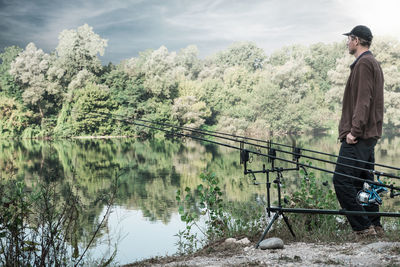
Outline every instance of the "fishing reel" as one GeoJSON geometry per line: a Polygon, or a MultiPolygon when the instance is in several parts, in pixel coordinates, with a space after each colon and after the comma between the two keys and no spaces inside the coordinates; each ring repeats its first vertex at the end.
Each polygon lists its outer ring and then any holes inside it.
{"type": "MultiPolygon", "coordinates": [[[[358,192],[356,199],[358,204],[362,205],[363,206],[376,205],[380,205],[382,204],[382,200],[380,196],[381,195],[385,194],[388,192],[387,188],[378,185],[370,184],[366,182],[364,182],[363,187],[363,189],[358,192]]],[[[378,182],[383,183],[379,180],[378,178],[378,182]]]]}

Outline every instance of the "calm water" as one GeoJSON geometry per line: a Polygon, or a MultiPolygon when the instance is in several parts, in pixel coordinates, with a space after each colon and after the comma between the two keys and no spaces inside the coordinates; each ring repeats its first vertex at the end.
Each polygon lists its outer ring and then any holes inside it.
{"type": "MultiPolygon", "coordinates": [[[[65,141],[38,141],[26,140],[20,141],[0,140],[0,165],[1,177],[6,178],[12,176],[22,177],[27,181],[37,179],[54,182],[72,181],[76,188],[81,191],[81,201],[87,208],[82,227],[87,230],[92,228],[95,223],[100,221],[105,211],[105,203],[99,202],[99,195],[106,194],[114,180],[118,179],[118,188],[111,215],[107,223],[108,227],[103,229],[97,241],[97,246],[89,252],[95,258],[107,255],[113,247],[118,249],[116,261],[122,265],[141,259],[156,256],[171,255],[176,252],[177,233],[185,227],[177,214],[176,191],[186,187],[195,188],[201,181],[198,175],[205,170],[213,171],[223,183],[224,198],[233,202],[259,203],[265,196],[265,186],[253,186],[251,177],[244,177],[242,167],[239,162],[239,150],[201,143],[191,140],[154,140],[140,141],[132,139],[81,139],[65,141]]],[[[379,163],[396,166],[400,166],[400,137],[393,136],[382,139],[378,144],[376,150],[376,159],[379,163]]],[[[296,137],[296,146],[336,154],[339,148],[335,136],[304,137],[296,137]]],[[[253,157],[251,169],[261,169],[264,161],[259,157],[253,157]]],[[[288,178],[288,183],[295,187],[300,181],[295,173],[288,178]]],[[[294,137],[272,140],[289,145],[293,144],[294,137]]],[[[325,163],[317,165],[333,171],[333,165],[325,163]]],[[[321,179],[330,180],[330,175],[325,176],[321,175],[321,179]]],[[[257,179],[262,183],[263,177],[258,175],[257,179]]],[[[324,157],[325,159],[335,161],[334,158],[324,157]]],[[[400,205],[392,201],[390,205],[400,205]]],[[[284,166],[283,162],[276,165],[284,166]]]]}

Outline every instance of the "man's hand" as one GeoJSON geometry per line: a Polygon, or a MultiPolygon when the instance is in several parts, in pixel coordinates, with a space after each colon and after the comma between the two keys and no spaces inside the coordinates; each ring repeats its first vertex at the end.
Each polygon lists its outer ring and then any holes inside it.
{"type": "Polygon", "coordinates": [[[355,144],[359,141],[355,139],[357,138],[355,137],[350,133],[348,133],[346,137],[346,143],[349,144],[355,144]]]}

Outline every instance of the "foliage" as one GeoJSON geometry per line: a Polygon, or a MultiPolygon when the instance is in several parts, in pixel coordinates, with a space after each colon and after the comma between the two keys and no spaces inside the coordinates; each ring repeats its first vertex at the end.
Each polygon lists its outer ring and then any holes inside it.
{"type": "Polygon", "coordinates": [[[10,74],[13,75],[20,84],[21,88],[23,89],[22,98],[25,104],[33,109],[33,111],[39,111],[41,118],[44,118],[46,114],[55,112],[61,101],[61,88],[57,81],[50,80],[48,76],[48,72],[52,60],[51,56],[45,53],[41,49],[37,49],[33,43],[29,43],[24,51],[20,53],[16,59],[11,64],[10,74]]]}
{"type": "Polygon", "coordinates": [[[385,92],[385,98],[387,99],[385,102],[385,110],[384,122],[388,127],[390,129],[398,129],[399,126],[400,128],[400,92],[385,92]]]}
{"type": "Polygon", "coordinates": [[[71,132],[75,135],[88,135],[92,134],[99,135],[110,135],[113,130],[113,119],[111,116],[113,112],[117,108],[117,104],[112,100],[108,88],[104,88],[94,84],[89,84],[75,93],[71,105],[66,106],[71,108],[70,112],[71,116],[67,120],[67,125],[71,125],[71,132]]]}
{"type": "Polygon", "coordinates": [[[28,110],[24,110],[24,107],[18,102],[15,99],[0,95],[0,134],[4,137],[8,137],[21,136],[24,130],[28,128],[35,120],[35,116],[32,112],[28,110]]]}
{"type": "Polygon", "coordinates": [[[184,76],[191,80],[193,80],[197,79],[200,72],[202,68],[202,63],[200,59],[198,57],[198,51],[197,47],[193,45],[189,45],[188,47],[181,49],[179,53],[177,55],[175,61],[178,67],[179,67],[183,68],[184,72],[184,76]]]}
{"type": "Polygon", "coordinates": [[[93,32],[93,28],[86,24],[84,24],[76,29],[62,31],[59,35],[59,43],[56,49],[57,60],[51,71],[54,77],[61,81],[64,86],[67,86],[79,72],[85,69],[89,72],[95,74],[101,72],[101,63],[97,55],[103,56],[104,50],[107,45],[107,40],[103,39],[98,35],[93,32]]]}
{"type": "MultiPolygon", "coordinates": [[[[82,212],[82,204],[72,187],[67,186],[63,188],[59,188],[56,183],[50,183],[41,181],[29,187],[23,180],[15,179],[9,180],[1,180],[0,187],[0,214],[2,214],[0,222],[0,263],[5,266],[69,266],[73,262],[75,266],[88,261],[84,258],[86,250],[80,253],[78,245],[75,231],[78,225],[82,212]],[[64,200],[61,196],[65,196],[64,200]]],[[[109,259],[103,261],[109,261],[109,259]]]]}
{"type": "Polygon", "coordinates": [[[198,128],[203,125],[205,121],[211,114],[210,110],[207,107],[205,103],[200,101],[196,101],[196,98],[192,96],[188,96],[184,97],[176,98],[172,109],[172,114],[173,118],[179,121],[182,126],[194,128],[198,128]]]}
{"type": "Polygon", "coordinates": [[[10,68],[11,68],[11,64],[22,50],[22,49],[16,46],[12,46],[5,48],[3,53],[0,53],[0,60],[2,63],[0,66],[0,92],[5,92],[8,97],[14,97],[18,100],[22,100],[22,93],[15,79],[9,72],[10,68]]]}
{"type": "Polygon", "coordinates": [[[224,213],[222,201],[222,193],[220,187],[218,186],[219,182],[215,175],[216,174],[203,174],[199,175],[205,184],[199,184],[196,189],[196,192],[199,199],[199,203],[194,203],[190,188],[186,187],[185,189],[186,195],[184,195],[182,200],[180,190],[178,190],[176,196],[179,206],[179,213],[181,216],[181,220],[185,222],[187,226],[185,230],[178,233],[178,236],[185,238],[187,243],[183,242],[178,244],[179,248],[182,252],[194,252],[198,247],[197,241],[201,241],[197,237],[197,235],[191,233],[192,227],[196,226],[204,235],[205,242],[212,242],[222,237],[227,229],[227,223],[229,219],[224,213]],[[200,215],[206,217],[205,222],[205,229],[198,224],[197,221],[200,215]],[[198,209],[198,213],[194,211],[198,209]],[[193,204],[197,205],[199,206],[193,206],[193,204]]]}
{"type": "Polygon", "coordinates": [[[149,93],[153,96],[159,98],[172,99],[176,97],[177,93],[177,80],[173,77],[178,74],[178,69],[175,68],[176,63],[175,62],[176,56],[176,52],[169,53],[167,48],[162,45],[159,49],[155,50],[150,53],[146,54],[141,54],[138,65],[139,69],[144,75],[145,79],[143,83],[145,91],[149,93]]]}
{"type": "Polygon", "coordinates": [[[220,52],[215,55],[215,59],[213,59],[216,65],[224,68],[229,67],[238,66],[242,66],[251,71],[263,68],[263,63],[266,58],[265,52],[261,49],[257,47],[254,43],[248,42],[240,42],[232,45],[225,51],[220,52]]]}
{"type": "Polygon", "coordinates": [[[179,253],[191,253],[207,244],[210,244],[220,239],[240,235],[254,235],[260,231],[259,224],[263,208],[256,206],[252,208],[223,200],[223,193],[220,187],[220,182],[215,174],[207,173],[202,173],[200,177],[203,183],[197,185],[195,192],[192,193],[189,187],[185,187],[185,193],[182,194],[180,190],[177,191],[176,197],[179,206],[178,210],[182,221],[186,223],[186,228],[177,234],[179,241],[177,242],[179,253]],[[202,238],[192,231],[196,229],[201,232],[202,238]]]}
{"type": "MultiPolygon", "coordinates": [[[[133,126],[127,121],[139,118],[178,125],[212,127],[217,130],[237,134],[261,137],[294,133],[331,130],[335,128],[340,116],[342,95],[349,72],[349,66],[354,58],[346,52],[345,42],[326,44],[318,43],[308,46],[294,45],[281,48],[268,55],[254,43],[248,42],[234,43],[226,49],[200,60],[197,46],[191,45],[176,52],[170,51],[165,47],[141,52],[138,57],[129,58],[116,65],[101,66],[100,56],[104,54],[108,42],[94,32],[92,27],[86,24],[75,29],[65,30],[59,34],[59,42],[55,50],[48,55],[31,43],[22,51],[16,47],[6,48],[0,56],[2,62],[0,66],[0,89],[6,96],[24,104],[23,109],[39,114],[40,120],[30,120],[24,136],[72,136],[84,134],[92,135],[99,134],[97,127],[78,127],[69,117],[72,113],[73,105],[87,101],[76,99],[85,95],[81,91],[90,84],[95,84],[102,88],[108,87],[111,100],[117,107],[114,114],[120,119],[99,132],[118,135],[154,135],[156,131],[133,126]]],[[[400,45],[398,40],[388,37],[375,38],[371,49],[382,66],[385,77],[385,130],[398,131],[400,123],[396,118],[400,117],[398,102],[400,90],[400,45]]],[[[94,104],[91,112],[96,112],[97,107],[101,109],[104,103],[94,104]]],[[[92,103],[102,101],[101,97],[92,99],[92,103]]],[[[18,135],[16,131],[8,131],[8,134],[18,135]]]]}
{"type": "MultiPolygon", "coordinates": [[[[313,171],[306,173],[302,168],[300,171],[300,185],[295,191],[290,193],[286,190],[286,194],[284,198],[289,208],[320,209],[335,210],[339,209],[335,193],[327,181],[317,180],[313,171]]],[[[288,216],[291,225],[293,229],[297,229],[295,236],[304,240],[335,240],[339,238],[346,238],[345,232],[350,230],[345,227],[344,219],[336,215],[308,214],[297,214],[288,216]]],[[[277,231],[283,232],[283,228],[287,228],[283,223],[278,226],[277,231]]],[[[306,163],[311,166],[311,162],[306,163]]]]}
{"type": "MultiPolygon", "coordinates": [[[[337,209],[338,207],[336,200],[336,196],[332,189],[328,186],[328,182],[323,182],[317,181],[314,172],[307,173],[302,169],[299,171],[301,176],[301,184],[299,190],[293,193],[292,196],[287,196],[289,202],[293,201],[292,205],[295,207],[299,207],[313,209],[337,209]]],[[[311,162],[306,163],[311,166],[312,166],[311,162]]]]}

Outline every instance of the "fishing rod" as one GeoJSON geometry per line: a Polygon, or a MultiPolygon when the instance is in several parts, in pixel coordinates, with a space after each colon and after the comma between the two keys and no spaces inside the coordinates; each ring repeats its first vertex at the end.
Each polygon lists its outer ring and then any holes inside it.
{"type": "MultiPolygon", "coordinates": [[[[167,127],[183,130],[186,130],[191,132],[214,137],[221,138],[225,140],[242,143],[271,150],[271,146],[265,146],[243,141],[221,136],[211,131],[205,131],[188,127],[183,127],[165,123],[133,118],[126,118],[126,116],[119,115],[122,119],[112,118],[114,119],[135,125],[145,127],[156,130],[165,132],[173,136],[188,137],[196,140],[203,141],[243,151],[243,148],[242,148],[200,137],[190,134],[183,133],[165,129],[167,127]],[[161,126],[165,128],[161,128],[145,124],[134,122],[137,121],[161,126]]],[[[290,163],[303,168],[309,168],[328,173],[336,174],[355,180],[362,182],[366,182],[373,185],[387,187],[393,192],[393,190],[400,190],[400,188],[392,185],[386,185],[379,182],[369,180],[342,173],[339,173],[314,166],[294,161],[279,157],[270,153],[267,154],[252,150],[246,150],[250,153],[257,155],[290,163]]],[[[344,166],[355,168],[359,170],[366,171],[374,175],[383,176],[400,179],[400,177],[385,173],[344,164],[337,163],[344,166]]],[[[274,151],[286,153],[293,155],[295,157],[303,157],[330,163],[335,164],[335,163],[312,157],[299,154],[298,151],[291,152],[274,148],[274,151]]],[[[89,114],[90,115],[97,116],[98,114],[105,115],[114,115],[107,113],[99,112],[93,113],[89,114]]],[[[397,193],[390,194],[395,196],[397,193]]],[[[267,144],[272,142],[267,141],[267,144]]],[[[228,136],[231,134],[224,134],[228,136]]]]}
{"type": "MultiPolygon", "coordinates": [[[[335,155],[317,151],[295,147],[263,140],[251,138],[213,131],[205,130],[189,127],[173,125],[171,124],[135,118],[134,120],[146,123],[156,124],[165,127],[169,127],[181,130],[184,130],[199,134],[206,135],[227,140],[234,142],[242,142],[246,144],[261,148],[270,149],[272,145],[278,146],[289,147],[293,149],[293,151],[288,151],[275,148],[276,151],[284,153],[289,154],[295,157],[300,155],[304,158],[310,159],[334,165],[337,165],[350,168],[361,171],[365,171],[379,176],[384,176],[389,178],[400,179],[400,177],[392,174],[377,171],[360,167],[332,161],[301,154],[301,150],[308,152],[318,153],[330,156],[339,157],[335,155]],[[259,144],[248,142],[243,140],[239,141],[237,138],[256,141],[269,144],[265,146],[259,144]],[[228,138],[230,137],[235,137],[236,139],[228,138]]],[[[365,164],[378,166],[386,168],[390,168],[396,170],[400,170],[400,168],[385,165],[376,163],[344,157],[340,157],[342,158],[365,164]]],[[[114,115],[112,114],[99,112],[99,114],[106,115],[114,115]]],[[[119,116],[124,116],[122,115],[116,115],[119,116]]]]}
{"type": "MultiPolygon", "coordinates": [[[[273,142],[260,139],[258,139],[237,135],[214,131],[207,130],[196,128],[182,126],[178,126],[166,123],[159,122],[140,119],[136,118],[135,120],[144,122],[149,123],[161,125],[161,126],[172,127],[179,129],[186,130],[198,133],[205,134],[216,137],[225,138],[221,136],[226,136],[248,140],[264,143],[268,143],[272,145],[280,146],[290,148],[297,148],[301,151],[324,155],[332,157],[347,159],[356,162],[369,164],[381,167],[400,171],[400,168],[392,166],[385,165],[377,163],[372,163],[367,161],[331,154],[314,150],[306,149],[288,145],[273,142]]],[[[248,144],[266,148],[260,145],[252,143],[248,143],[248,144]]],[[[232,139],[224,138],[232,141],[237,141],[237,139],[232,139]]],[[[288,151],[282,151],[280,152],[292,153],[288,151]]],[[[108,115],[112,114],[103,113],[101,114],[108,115]]],[[[328,162],[334,164],[338,164],[335,162],[328,162]]],[[[392,178],[396,178],[400,179],[400,177],[390,177],[392,178]]],[[[310,158],[312,159],[319,160],[318,158],[310,158]]],[[[122,116],[121,114],[116,116],[122,116]]]]}
{"type": "MultiPolygon", "coordinates": [[[[391,192],[390,197],[398,196],[400,193],[394,191],[400,189],[392,184],[388,185],[380,182],[379,177],[383,176],[400,179],[400,177],[393,175],[368,169],[361,169],[378,176],[378,182],[328,170],[299,162],[299,158],[303,156],[300,149],[296,147],[292,147],[292,153],[281,149],[272,148],[273,143],[276,146],[281,144],[274,143],[267,141],[267,146],[263,146],[246,141],[251,139],[247,138],[237,139],[232,139],[233,136],[228,134],[224,135],[218,132],[206,131],[157,122],[135,118],[129,119],[124,118],[120,119],[113,116],[113,119],[131,124],[164,132],[171,136],[188,137],[196,140],[203,141],[235,149],[240,151],[240,163],[244,165],[244,174],[252,174],[254,178],[256,173],[265,173],[267,182],[267,209],[268,215],[270,218],[270,212],[275,212],[273,217],[256,246],[257,248],[275,221],[282,216],[292,235],[295,236],[288,219],[284,213],[286,212],[290,213],[331,214],[344,215],[348,216],[353,215],[400,217],[400,213],[396,212],[367,212],[363,207],[371,204],[379,206],[382,202],[378,194],[385,191],[389,188],[391,192]],[[301,167],[306,173],[306,167],[327,173],[336,174],[364,183],[364,188],[356,196],[357,201],[360,205],[360,210],[339,210],[286,208],[282,207],[281,190],[281,180],[283,177],[282,172],[296,170],[300,170],[301,167]],[[263,163],[263,170],[254,171],[247,168],[247,164],[250,159],[250,154],[266,157],[271,164],[271,169],[266,169],[263,163]],[[269,174],[274,172],[278,175],[273,182],[276,186],[278,193],[278,207],[271,206],[270,193],[271,183],[269,179],[269,174]],[[277,160],[296,165],[296,168],[281,168],[275,167],[274,162],[277,160]],[[206,136],[220,138],[227,141],[240,142],[240,147],[208,139],[206,136]],[[244,149],[245,144],[260,148],[266,148],[269,152],[266,154],[256,150],[244,149]],[[293,160],[277,157],[276,151],[283,153],[288,153],[293,156],[293,160]],[[202,137],[195,135],[199,133],[202,137]],[[180,131],[173,130],[178,128],[180,131]],[[171,130],[166,128],[172,128],[171,130]],[[181,131],[187,131],[187,133],[181,131]]],[[[312,157],[313,160],[322,160],[317,158],[312,157]]],[[[110,117],[111,114],[102,113],[110,117]]],[[[329,161],[322,162],[333,163],[329,161]]],[[[398,169],[393,167],[391,169],[398,169]]]]}
{"type": "MultiPolygon", "coordinates": [[[[367,161],[359,160],[351,158],[328,153],[319,151],[301,148],[298,149],[308,152],[324,155],[332,157],[341,158],[354,161],[354,162],[365,163],[381,167],[391,169],[400,171],[400,168],[392,166],[376,163],[372,163],[367,161]]],[[[272,142],[272,144],[290,148],[294,148],[294,146],[293,146],[282,144],[272,142]]]]}

